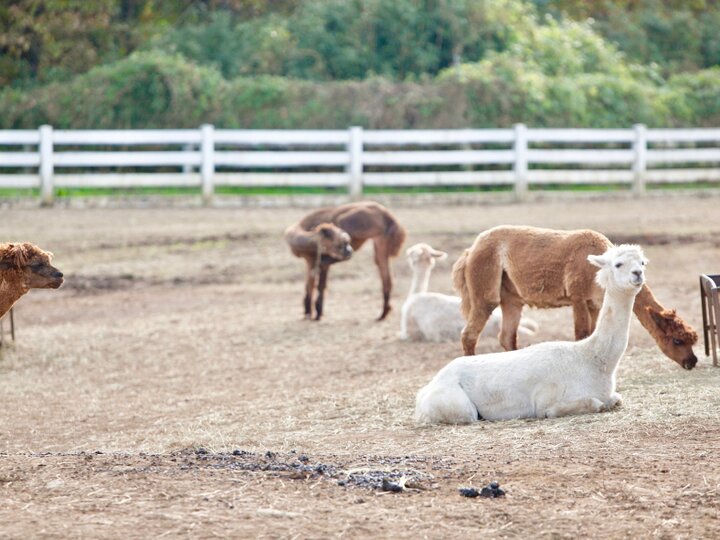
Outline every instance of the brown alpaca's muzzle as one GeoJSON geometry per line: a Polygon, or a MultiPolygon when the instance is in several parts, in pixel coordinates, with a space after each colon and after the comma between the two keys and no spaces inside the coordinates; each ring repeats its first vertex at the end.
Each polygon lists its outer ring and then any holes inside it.
{"type": "Polygon", "coordinates": [[[691,370],[696,366],[697,362],[697,358],[693,353],[692,355],[683,360],[682,367],[687,370],[691,370]]]}
{"type": "Polygon", "coordinates": [[[48,282],[47,288],[57,289],[63,285],[64,281],[64,275],[61,271],[56,271],[51,275],[52,281],[48,282]]]}

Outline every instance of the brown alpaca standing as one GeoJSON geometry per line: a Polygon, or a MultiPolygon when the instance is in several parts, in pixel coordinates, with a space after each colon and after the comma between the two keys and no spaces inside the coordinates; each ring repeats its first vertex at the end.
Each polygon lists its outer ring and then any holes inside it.
{"type": "Polygon", "coordinates": [[[372,239],[374,243],[375,261],[380,273],[383,289],[383,310],[378,320],[383,320],[391,309],[389,301],[392,287],[389,259],[397,255],[405,238],[405,230],[385,207],[375,202],[356,202],[334,207],[323,208],[312,212],[304,217],[299,223],[288,228],[285,233],[285,238],[295,255],[306,259],[308,267],[304,305],[306,319],[311,317],[312,294],[315,282],[315,273],[319,274],[318,283],[318,295],[316,303],[316,320],[320,320],[322,313],[324,292],[327,282],[329,266],[349,258],[349,252],[346,256],[323,252],[318,258],[317,242],[306,239],[308,234],[322,224],[332,224],[346,232],[350,238],[351,252],[358,249],[368,240],[372,239]]]}
{"type": "MultiPolygon", "coordinates": [[[[453,281],[462,298],[461,308],[467,322],[461,336],[465,355],[474,355],[477,339],[493,309],[501,305],[503,322],[499,341],[505,350],[517,349],[517,329],[524,304],[539,308],[573,306],[575,339],[579,340],[589,336],[595,328],[603,297],[602,291],[595,282],[596,268],[587,262],[587,255],[602,255],[612,244],[603,234],[590,230],[564,231],[518,226],[500,226],[481,233],[470,248],[457,260],[453,268],[453,281]]],[[[667,310],[658,302],[649,288],[645,284],[635,299],[633,310],[638,319],[666,355],[686,369],[692,369],[698,361],[691,348],[698,340],[696,332],[676,314],[675,310],[667,310]]]]}
{"type": "Polygon", "coordinates": [[[63,282],[63,273],[51,265],[52,254],[41,249],[31,243],[9,243],[0,245],[0,318],[17,302],[17,300],[33,288],[58,288],[63,282]]]}
{"type": "Polygon", "coordinates": [[[316,321],[321,318],[323,306],[324,292],[327,281],[327,273],[329,265],[340,261],[349,259],[352,255],[351,239],[347,233],[338,227],[330,223],[323,223],[307,231],[303,229],[297,224],[288,227],[285,232],[285,237],[294,255],[305,259],[307,265],[306,284],[306,294],[304,300],[305,317],[311,319],[312,297],[316,279],[318,279],[318,296],[316,302],[316,321]]]}

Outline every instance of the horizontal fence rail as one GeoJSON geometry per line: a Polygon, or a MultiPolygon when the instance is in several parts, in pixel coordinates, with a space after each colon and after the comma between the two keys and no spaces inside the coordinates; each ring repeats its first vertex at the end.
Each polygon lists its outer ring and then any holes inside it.
{"type": "Polygon", "coordinates": [[[509,129],[404,130],[367,130],[354,126],[344,130],[226,130],[203,124],[199,129],[161,130],[55,130],[50,126],[42,126],[37,130],[0,130],[0,188],[38,189],[43,203],[51,204],[57,188],[199,187],[206,203],[212,200],[216,187],[287,187],[302,186],[346,189],[351,196],[362,195],[364,187],[511,186],[521,199],[533,184],[625,184],[641,195],[650,183],[720,181],[720,129],[649,129],[640,124],[628,129],[534,129],[518,124],[509,129]]]}

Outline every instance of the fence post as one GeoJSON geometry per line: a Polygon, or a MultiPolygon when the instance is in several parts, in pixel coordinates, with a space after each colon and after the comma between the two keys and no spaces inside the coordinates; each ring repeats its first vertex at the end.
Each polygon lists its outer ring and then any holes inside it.
{"type": "Polygon", "coordinates": [[[515,196],[517,200],[521,201],[526,199],[528,190],[527,174],[528,170],[528,159],[527,152],[528,148],[527,137],[527,129],[525,124],[519,123],[514,125],[514,146],[515,158],[514,165],[515,187],[515,196]]]}
{"type": "Polygon", "coordinates": [[[357,198],[362,196],[363,188],[363,128],[360,126],[352,126],[349,130],[349,140],[348,144],[349,162],[345,170],[349,173],[349,193],[352,198],[357,198]]]}
{"type": "Polygon", "coordinates": [[[646,190],[647,151],[647,137],[646,126],[643,124],[634,124],[634,140],[633,145],[634,155],[634,159],[632,168],[633,172],[633,191],[637,197],[645,194],[646,190]]]}
{"type": "Polygon", "coordinates": [[[53,151],[53,128],[49,125],[42,125],[39,129],[39,144],[40,164],[39,169],[41,206],[49,206],[53,204],[54,195],[53,178],[54,174],[53,151]]]}
{"type": "Polygon", "coordinates": [[[203,204],[207,205],[211,204],[214,193],[214,185],[213,181],[214,169],[214,126],[210,124],[203,124],[201,127],[201,170],[202,196],[203,204]]]}
{"type": "MultiPolygon", "coordinates": [[[[192,173],[194,168],[193,165],[185,164],[182,167],[182,171],[184,174],[188,174],[192,173]]],[[[183,151],[186,152],[193,152],[195,149],[195,145],[191,144],[187,144],[183,145],[183,151]]]]}

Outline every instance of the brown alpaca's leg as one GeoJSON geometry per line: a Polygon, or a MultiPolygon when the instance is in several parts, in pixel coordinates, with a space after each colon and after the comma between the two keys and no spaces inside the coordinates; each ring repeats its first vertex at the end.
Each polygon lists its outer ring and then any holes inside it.
{"type": "Polygon", "coordinates": [[[592,331],[591,326],[591,316],[587,301],[581,300],[573,303],[573,311],[574,323],[575,339],[580,340],[590,335],[592,331]]]}
{"type": "Polygon", "coordinates": [[[499,339],[501,346],[507,351],[518,349],[517,342],[517,332],[522,313],[523,305],[522,301],[518,298],[508,298],[503,296],[500,304],[502,311],[502,324],[499,339]]]}
{"type": "Polygon", "coordinates": [[[392,287],[392,283],[389,265],[389,258],[387,250],[386,244],[382,238],[374,240],[375,257],[375,261],[379,271],[382,282],[383,296],[383,309],[381,314],[377,320],[379,321],[383,320],[387,316],[391,309],[390,304],[390,296],[392,287]]]}
{"type": "Polygon", "coordinates": [[[465,355],[474,355],[477,340],[493,310],[499,305],[496,301],[489,303],[484,303],[479,306],[473,306],[469,317],[461,335],[463,350],[465,355]]]}
{"type": "Polygon", "coordinates": [[[307,270],[305,290],[304,305],[304,314],[306,319],[311,319],[312,314],[311,311],[312,301],[312,297],[314,290],[315,282],[315,278],[313,270],[313,264],[308,260],[308,266],[307,270]]]}
{"type": "Polygon", "coordinates": [[[491,249],[481,253],[473,253],[467,262],[465,270],[466,282],[466,291],[463,295],[463,302],[469,302],[469,307],[467,321],[461,335],[463,350],[465,355],[474,355],[477,340],[493,311],[500,303],[501,297],[503,269],[495,253],[491,249]]]}
{"type": "Polygon", "coordinates": [[[592,334],[596,327],[600,309],[599,305],[598,307],[592,300],[588,302],[588,308],[590,316],[590,333],[592,334]]]}
{"type": "Polygon", "coordinates": [[[323,310],[324,294],[327,282],[327,278],[329,267],[327,266],[321,266],[320,271],[318,283],[318,294],[315,305],[316,311],[316,320],[320,320],[322,315],[323,310]]]}

